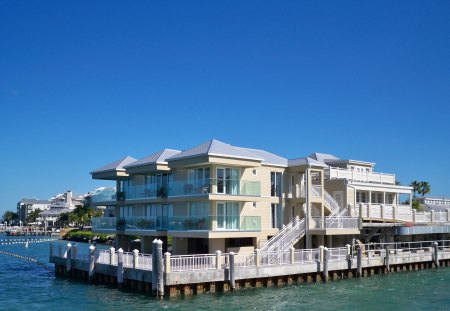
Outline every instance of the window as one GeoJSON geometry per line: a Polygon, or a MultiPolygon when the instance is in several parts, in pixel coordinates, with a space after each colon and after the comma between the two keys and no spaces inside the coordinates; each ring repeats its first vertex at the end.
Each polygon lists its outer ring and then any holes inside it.
{"type": "Polygon", "coordinates": [[[257,203],[255,202],[253,202],[253,208],[256,208],[257,207],[257,203]]]}
{"type": "Polygon", "coordinates": [[[281,173],[279,172],[271,172],[271,196],[276,196],[281,197],[281,173]]]}
{"type": "Polygon", "coordinates": [[[357,203],[367,203],[367,201],[366,192],[357,191],[356,194],[356,199],[357,203]]]}
{"type": "Polygon", "coordinates": [[[239,169],[231,168],[217,168],[217,193],[224,194],[239,195],[239,169]]]}
{"type": "Polygon", "coordinates": [[[254,168],[252,172],[253,176],[257,176],[257,170],[255,169],[254,168]]]}
{"type": "Polygon", "coordinates": [[[217,229],[227,230],[228,229],[239,229],[239,202],[216,202],[217,222],[217,229]]]}
{"type": "Polygon", "coordinates": [[[276,228],[281,229],[282,227],[283,222],[282,219],[282,211],[281,204],[271,204],[271,218],[272,228],[276,228]]]}

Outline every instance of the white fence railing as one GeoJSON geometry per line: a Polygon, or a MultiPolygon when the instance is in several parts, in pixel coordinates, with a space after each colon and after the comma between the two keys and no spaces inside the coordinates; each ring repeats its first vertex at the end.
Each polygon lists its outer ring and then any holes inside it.
{"type": "Polygon", "coordinates": [[[330,179],[346,179],[358,182],[376,183],[391,184],[395,184],[395,174],[391,174],[370,172],[358,172],[354,170],[339,168],[335,167],[331,167],[325,171],[325,176],[330,179]]]}
{"type": "Polygon", "coordinates": [[[171,267],[171,271],[188,271],[201,270],[216,269],[216,255],[212,254],[205,254],[203,255],[189,255],[171,256],[170,261],[171,267]]]}
{"type": "Polygon", "coordinates": [[[351,229],[359,227],[359,218],[357,217],[343,216],[345,217],[312,217],[310,226],[315,229],[351,229]]]}

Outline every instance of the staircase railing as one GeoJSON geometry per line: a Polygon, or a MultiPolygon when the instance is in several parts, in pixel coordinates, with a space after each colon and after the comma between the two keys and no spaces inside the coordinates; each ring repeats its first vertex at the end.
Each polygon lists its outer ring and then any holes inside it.
{"type": "Polygon", "coordinates": [[[290,248],[300,239],[304,236],[306,228],[305,219],[300,220],[297,216],[295,219],[288,224],[274,236],[265,243],[259,250],[261,251],[272,252],[285,250],[290,248]]]}
{"type": "Polygon", "coordinates": [[[327,191],[323,190],[325,205],[329,205],[328,206],[331,211],[331,214],[328,216],[333,216],[340,212],[340,207],[336,200],[330,195],[327,191]]]}

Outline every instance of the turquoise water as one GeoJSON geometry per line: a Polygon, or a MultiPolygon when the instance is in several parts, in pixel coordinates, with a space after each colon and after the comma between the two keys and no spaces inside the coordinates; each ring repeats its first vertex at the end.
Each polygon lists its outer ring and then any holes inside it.
{"type": "MultiPolygon", "coordinates": [[[[55,278],[53,271],[48,271],[35,263],[0,254],[0,310],[133,310],[230,310],[234,309],[249,310],[389,310],[450,310],[450,268],[424,270],[417,272],[406,272],[375,276],[369,278],[344,280],[322,284],[309,284],[267,288],[239,290],[233,293],[205,294],[182,298],[158,300],[137,292],[119,290],[102,285],[94,285],[83,282],[59,278],[55,278]]],[[[25,248],[23,244],[13,245],[0,245],[0,250],[34,258],[48,264],[48,243],[37,243],[25,248]]],[[[7,238],[0,235],[0,239],[7,238]]]]}

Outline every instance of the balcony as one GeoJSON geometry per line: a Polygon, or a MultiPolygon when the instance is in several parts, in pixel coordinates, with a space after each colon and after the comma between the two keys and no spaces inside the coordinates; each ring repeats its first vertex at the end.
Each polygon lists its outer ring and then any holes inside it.
{"type": "Polygon", "coordinates": [[[126,200],[143,199],[147,199],[161,197],[165,198],[175,196],[193,196],[214,194],[217,195],[248,196],[260,196],[261,190],[260,181],[254,181],[222,179],[209,179],[202,183],[191,181],[174,181],[169,183],[165,186],[157,186],[153,184],[146,185],[130,186],[124,188],[124,195],[126,200]]]}
{"type": "Polygon", "coordinates": [[[211,216],[173,216],[169,217],[165,216],[143,217],[129,217],[117,219],[116,217],[98,217],[92,219],[93,230],[114,230],[137,231],[154,231],[158,230],[189,231],[261,231],[261,216],[211,216]]]}
{"type": "Polygon", "coordinates": [[[350,180],[356,182],[379,183],[384,184],[390,184],[395,185],[395,174],[391,174],[371,172],[358,172],[353,170],[334,167],[329,167],[325,172],[325,177],[328,179],[345,179],[350,180]]]}
{"type": "Polygon", "coordinates": [[[105,202],[112,202],[116,201],[116,190],[110,189],[112,190],[104,190],[97,193],[94,193],[91,198],[92,198],[92,202],[93,204],[97,204],[105,202]]]}

